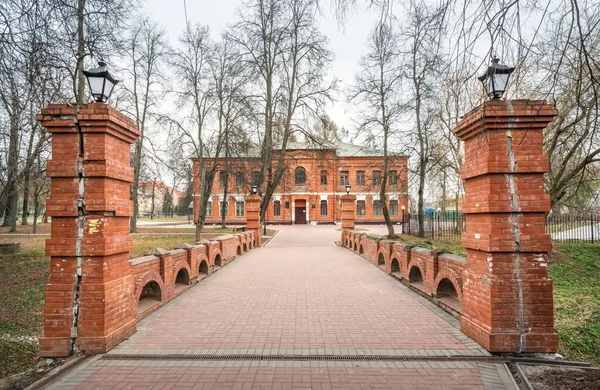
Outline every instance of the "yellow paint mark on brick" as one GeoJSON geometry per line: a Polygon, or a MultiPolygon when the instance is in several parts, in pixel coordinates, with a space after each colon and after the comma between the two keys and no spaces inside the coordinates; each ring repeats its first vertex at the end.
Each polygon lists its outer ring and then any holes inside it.
{"type": "Polygon", "coordinates": [[[93,220],[88,220],[88,233],[91,234],[97,233],[100,232],[100,228],[101,220],[99,219],[91,219],[93,220]]]}

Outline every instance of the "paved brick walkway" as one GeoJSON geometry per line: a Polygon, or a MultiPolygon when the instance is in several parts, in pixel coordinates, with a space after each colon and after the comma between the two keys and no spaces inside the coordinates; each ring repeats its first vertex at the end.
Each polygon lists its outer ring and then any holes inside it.
{"type": "Polygon", "coordinates": [[[322,361],[180,360],[110,360],[95,357],[54,385],[61,388],[124,388],[180,388],[267,389],[308,388],[317,389],[358,388],[457,389],[476,388],[503,389],[510,385],[504,366],[477,362],[418,362],[420,356],[487,356],[487,352],[460,332],[456,320],[358,256],[333,244],[340,234],[333,226],[283,226],[278,235],[266,246],[246,254],[206,279],[138,324],[138,332],[108,354],[113,355],[149,354],[226,355],[390,355],[418,357],[413,361],[393,362],[322,361]]]}

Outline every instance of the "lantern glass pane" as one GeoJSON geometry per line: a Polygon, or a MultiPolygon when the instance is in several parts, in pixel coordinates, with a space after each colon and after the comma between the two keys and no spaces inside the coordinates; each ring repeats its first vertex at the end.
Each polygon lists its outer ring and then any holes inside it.
{"type": "Polygon", "coordinates": [[[101,95],[102,95],[103,91],[103,89],[104,77],[98,77],[90,76],[89,75],[88,80],[92,95],[96,96],[101,95]]]}
{"type": "Polygon", "coordinates": [[[494,89],[493,76],[488,76],[484,81],[483,83],[487,94],[489,96],[493,96],[494,92],[494,89]]]}
{"type": "Polygon", "coordinates": [[[105,92],[103,92],[106,99],[108,99],[110,96],[115,85],[113,82],[112,82],[107,78],[105,82],[104,91],[105,92]]]}
{"type": "Polygon", "coordinates": [[[496,74],[493,76],[495,79],[494,85],[495,83],[495,94],[498,95],[498,94],[501,96],[505,90],[507,85],[509,74],[496,74]]]}

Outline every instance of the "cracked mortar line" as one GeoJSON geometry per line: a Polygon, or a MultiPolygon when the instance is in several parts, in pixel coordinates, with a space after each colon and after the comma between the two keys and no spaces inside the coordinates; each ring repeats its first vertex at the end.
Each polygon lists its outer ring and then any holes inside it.
{"type": "Polygon", "coordinates": [[[79,151],[77,158],[77,168],[78,190],[77,209],[78,213],[77,218],[77,235],[75,243],[76,269],[76,279],[73,296],[73,315],[70,339],[70,353],[79,352],[75,343],[78,336],[78,323],[79,309],[80,287],[82,278],[83,258],[81,254],[81,247],[84,236],[85,214],[85,205],[84,201],[85,193],[85,187],[83,170],[84,150],[84,143],[82,130],[77,117],[79,113],[79,107],[76,105],[74,123],[77,128],[79,151]]]}
{"type": "Polygon", "coordinates": [[[518,224],[519,202],[519,198],[516,191],[515,176],[517,166],[513,149],[512,129],[514,128],[515,112],[511,103],[507,101],[507,107],[511,113],[506,134],[507,152],[509,159],[509,172],[507,176],[509,183],[509,188],[512,201],[512,205],[513,209],[511,215],[512,232],[515,240],[516,251],[513,255],[513,263],[515,278],[517,285],[518,303],[519,301],[518,310],[518,325],[520,337],[519,344],[520,352],[525,352],[526,346],[524,316],[524,310],[523,287],[521,276],[520,262],[521,258],[521,247],[520,230],[518,224]]]}

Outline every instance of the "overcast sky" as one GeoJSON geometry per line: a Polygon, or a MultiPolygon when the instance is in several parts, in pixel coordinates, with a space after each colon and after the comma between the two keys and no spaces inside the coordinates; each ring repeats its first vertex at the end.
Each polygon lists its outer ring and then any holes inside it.
{"type": "MultiPolygon", "coordinates": [[[[366,43],[369,31],[373,28],[377,19],[377,14],[369,10],[359,9],[346,21],[343,27],[339,26],[332,11],[329,7],[329,2],[323,2],[325,6],[319,22],[321,32],[329,38],[330,49],[336,54],[332,67],[331,73],[342,81],[342,89],[353,82],[360,56],[367,52],[366,43]]],[[[214,40],[218,39],[227,26],[237,22],[237,9],[242,6],[242,0],[187,0],[187,13],[190,23],[200,23],[209,26],[214,40]]],[[[145,5],[146,14],[165,28],[171,43],[175,43],[181,34],[185,25],[184,0],[146,0],[145,5]]],[[[344,104],[345,96],[339,95],[338,102],[327,110],[331,118],[337,123],[350,129],[352,125],[346,112],[350,110],[344,104]]]]}

